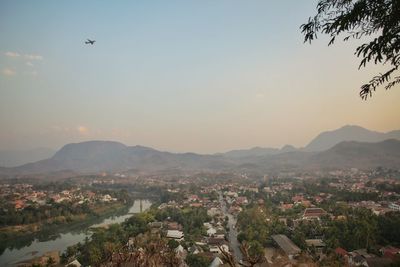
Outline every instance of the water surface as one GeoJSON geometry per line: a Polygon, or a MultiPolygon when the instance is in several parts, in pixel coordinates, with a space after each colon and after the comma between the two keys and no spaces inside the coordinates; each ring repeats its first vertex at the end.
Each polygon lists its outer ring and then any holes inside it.
{"type": "Polygon", "coordinates": [[[60,231],[49,234],[39,234],[30,242],[26,240],[27,245],[15,244],[13,248],[7,247],[0,256],[0,266],[11,266],[19,262],[39,256],[46,252],[57,250],[61,253],[66,250],[67,247],[84,241],[86,237],[90,237],[91,233],[90,228],[95,227],[104,226],[115,223],[120,223],[124,221],[135,213],[139,213],[142,207],[143,212],[151,206],[151,202],[148,200],[135,200],[132,206],[122,214],[115,214],[103,219],[99,222],[80,225],[82,227],[67,229],[60,229],[60,231]]]}

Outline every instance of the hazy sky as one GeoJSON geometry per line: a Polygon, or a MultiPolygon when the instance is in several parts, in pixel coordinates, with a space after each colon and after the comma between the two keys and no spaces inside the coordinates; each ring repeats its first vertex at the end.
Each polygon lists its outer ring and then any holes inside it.
{"type": "Polygon", "coordinates": [[[359,60],[352,55],[357,43],[338,44],[327,48],[327,39],[321,38],[311,45],[304,44],[299,28],[315,11],[316,1],[303,0],[249,1],[222,0],[182,1],[7,1],[1,0],[0,8],[0,149],[14,149],[44,147],[58,148],[66,143],[94,139],[117,140],[129,145],[139,144],[170,151],[212,152],[257,146],[279,147],[285,144],[304,146],[321,131],[334,129],[350,123],[380,131],[400,129],[400,86],[389,91],[379,90],[369,101],[362,101],[358,96],[359,86],[381,70],[377,66],[357,71],[359,60]],[[98,40],[94,46],[84,45],[86,37],[98,40]]]}

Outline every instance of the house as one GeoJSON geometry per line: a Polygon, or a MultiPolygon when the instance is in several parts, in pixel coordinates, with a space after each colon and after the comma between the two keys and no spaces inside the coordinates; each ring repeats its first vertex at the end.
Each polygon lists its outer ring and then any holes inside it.
{"type": "Polygon", "coordinates": [[[400,256],[400,248],[392,247],[393,246],[388,246],[380,249],[380,251],[383,256],[384,257],[388,258],[395,259],[395,258],[400,256]]]}
{"type": "Polygon", "coordinates": [[[210,246],[210,247],[209,251],[213,253],[221,254],[223,252],[229,252],[229,246],[225,243],[224,243],[220,245],[214,245],[210,246]]]}
{"type": "Polygon", "coordinates": [[[200,198],[196,195],[191,195],[188,197],[188,201],[191,202],[200,201],[200,198]]]}
{"type": "Polygon", "coordinates": [[[282,203],[280,206],[280,209],[283,211],[285,211],[293,208],[293,204],[286,204],[282,203]]]}
{"type": "Polygon", "coordinates": [[[316,203],[321,203],[323,200],[324,199],[320,196],[316,196],[315,195],[314,200],[316,203]]]}
{"type": "Polygon", "coordinates": [[[182,225],[176,222],[168,222],[167,225],[167,230],[177,230],[181,231],[183,229],[182,225]]]}
{"type": "Polygon", "coordinates": [[[368,266],[366,259],[360,255],[354,254],[356,255],[352,255],[349,259],[349,262],[351,266],[368,266]]]}
{"type": "Polygon", "coordinates": [[[217,230],[214,228],[212,227],[207,230],[207,235],[210,236],[214,236],[212,235],[216,234],[217,230]]]}
{"type": "Polygon", "coordinates": [[[350,257],[349,258],[349,264],[355,266],[369,266],[367,260],[368,259],[374,258],[377,256],[368,253],[366,249],[357,249],[359,250],[355,250],[349,253],[350,257]]]}
{"type": "Polygon", "coordinates": [[[184,239],[184,235],[182,231],[176,230],[168,230],[167,233],[167,238],[169,238],[174,239],[178,241],[182,241],[184,239]]]}
{"type": "Polygon", "coordinates": [[[324,240],[318,239],[306,239],[305,242],[308,247],[313,247],[315,248],[317,252],[322,252],[323,248],[326,246],[324,242],[322,241],[324,240]]]}
{"type": "Polygon", "coordinates": [[[226,242],[224,238],[220,238],[212,237],[209,238],[208,239],[207,241],[207,245],[211,246],[210,247],[210,248],[212,247],[216,247],[221,246],[225,244],[226,244],[226,242]]]}
{"type": "Polygon", "coordinates": [[[320,218],[321,217],[327,214],[323,209],[319,208],[306,208],[303,214],[302,218],[305,219],[309,220],[311,219],[315,219],[319,220],[320,218]]]}
{"type": "Polygon", "coordinates": [[[247,205],[248,203],[248,201],[246,197],[237,197],[236,200],[236,204],[241,205],[247,205]]]}
{"type": "Polygon", "coordinates": [[[225,239],[225,233],[226,235],[224,228],[222,227],[218,227],[216,233],[215,232],[214,237],[223,239],[224,237],[225,239]]]}
{"type": "Polygon", "coordinates": [[[282,251],[284,251],[287,256],[291,259],[295,258],[296,257],[301,253],[301,249],[294,244],[286,235],[279,234],[277,235],[272,235],[272,238],[274,241],[282,251]]]}
{"type": "Polygon", "coordinates": [[[348,257],[349,253],[344,249],[340,247],[339,247],[335,249],[335,254],[344,258],[348,257]]]}
{"type": "Polygon", "coordinates": [[[25,201],[21,200],[15,200],[14,205],[15,209],[17,210],[25,208],[25,201]]]}
{"type": "Polygon", "coordinates": [[[396,211],[400,211],[400,205],[396,203],[392,203],[394,202],[391,203],[388,205],[389,209],[396,211]]]}
{"type": "Polygon", "coordinates": [[[300,204],[304,199],[305,198],[301,195],[295,195],[297,196],[293,196],[292,199],[293,203],[297,204],[295,203],[300,204]]]}

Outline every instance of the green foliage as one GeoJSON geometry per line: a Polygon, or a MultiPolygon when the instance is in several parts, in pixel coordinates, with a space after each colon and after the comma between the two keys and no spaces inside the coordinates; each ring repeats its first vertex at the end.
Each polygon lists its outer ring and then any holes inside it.
{"type": "Polygon", "coordinates": [[[146,231],[148,227],[148,223],[154,221],[154,216],[148,213],[140,213],[134,215],[128,219],[125,223],[125,228],[129,235],[134,236],[135,236],[146,231]]]}
{"type": "Polygon", "coordinates": [[[371,210],[363,209],[353,209],[347,216],[347,220],[337,220],[329,222],[325,232],[326,243],[329,247],[333,248],[340,246],[350,251],[361,248],[370,248],[376,244],[379,236],[378,225],[378,217],[372,214],[371,210]]]}
{"type": "Polygon", "coordinates": [[[187,208],[183,209],[171,208],[167,208],[159,211],[158,209],[152,211],[154,214],[155,219],[159,221],[163,221],[169,218],[169,220],[178,222],[184,227],[185,236],[200,236],[204,234],[203,227],[203,223],[211,220],[211,217],[207,215],[207,210],[204,208],[187,208]]]}
{"type": "Polygon", "coordinates": [[[206,257],[202,255],[196,254],[188,254],[185,260],[187,264],[191,267],[200,267],[209,266],[210,262],[211,263],[209,259],[206,257]]]}
{"type": "Polygon", "coordinates": [[[386,83],[385,89],[388,89],[400,83],[400,76],[395,76],[391,82],[391,76],[397,71],[400,64],[400,1],[388,0],[319,0],[317,7],[317,14],[300,27],[305,37],[305,40],[310,42],[317,38],[317,33],[323,33],[330,37],[329,45],[333,44],[337,37],[344,35],[343,40],[369,38],[370,41],[359,46],[356,50],[355,55],[362,58],[360,63],[359,68],[364,67],[371,61],[376,64],[391,65],[386,72],[375,77],[368,83],[362,85],[360,95],[365,100],[376,88],[386,83]]]}
{"type": "MultiPolygon", "coordinates": [[[[15,210],[14,206],[1,201],[0,202],[0,226],[10,226],[24,224],[40,223],[51,224],[57,224],[74,221],[74,216],[81,215],[99,216],[99,214],[94,210],[108,205],[112,205],[115,203],[105,203],[101,202],[95,203],[86,203],[81,204],[65,202],[57,203],[50,199],[46,205],[42,205],[32,204],[21,210],[15,210]]],[[[129,203],[131,199],[128,193],[124,190],[116,191],[97,191],[98,194],[108,194],[119,199],[119,203],[129,203]]]]}
{"type": "MultiPolygon", "coordinates": [[[[186,232],[188,237],[198,234],[201,235],[201,231],[204,222],[211,220],[205,209],[200,208],[188,208],[183,210],[177,209],[164,209],[166,210],[152,209],[147,212],[136,214],[131,217],[123,223],[110,225],[107,229],[98,229],[92,234],[91,238],[86,240],[84,244],[79,244],[68,248],[62,256],[64,263],[68,259],[77,257],[80,262],[85,265],[97,265],[105,261],[110,258],[113,252],[118,251],[125,246],[129,238],[142,236],[149,230],[148,223],[157,220],[163,221],[168,218],[176,221],[184,226],[186,232]]],[[[149,244],[149,249],[155,253],[159,253],[159,251],[153,251],[155,247],[160,246],[172,251],[180,244],[176,241],[171,239],[168,243],[158,239],[152,240],[151,237],[143,241],[143,245],[149,244]]],[[[202,262],[203,258],[197,259],[193,260],[202,262]]]]}
{"type": "Polygon", "coordinates": [[[380,233],[380,238],[382,243],[385,244],[389,244],[389,243],[396,246],[400,246],[400,233],[399,229],[400,225],[400,213],[398,212],[391,212],[389,213],[388,213],[383,216],[379,216],[378,219],[378,226],[380,233]]]}
{"type": "Polygon", "coordinates": [[[171,239],[168,241],[168,245],[170,249],[175,249],[179,246],[179,242],[173,239],[171,239]]]}
{"type": "Polygon", "coordinates": [[[249,256],[253,258],[262,257],[263,257],[264,253],[264,250],[262,245],[258,241],[254,240],[249,242],[249,256]]]}
{"type": "Polygon", "coordinates": [[[241,242],[246,241],[257,241],[261,244],[265,245],[269,236],[269,228],[266,222],[267,216],[266,218],[265,212],[261,212],[261,210],[257,207],[251,207],[253,208],[246,209],[240,213],[239,213],[237,222],[238,226],[239,224],[240,232],[237,239],[241,242]],[[251,220],[248,219],[251,218],[251,220]]]}

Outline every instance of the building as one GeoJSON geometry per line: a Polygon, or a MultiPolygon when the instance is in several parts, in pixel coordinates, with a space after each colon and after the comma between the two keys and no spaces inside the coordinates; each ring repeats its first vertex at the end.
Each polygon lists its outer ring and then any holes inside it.
{"type": "Polygon", "coordinates": [[[314,219],[321,219],[319,218],[327,214],[323,209],[319,208],[306,208],[303,214],[302,218],[305,219],[309,219],[307,220],[314,219]]]}
{"type": "Polygon", "coordinates": [[[284,251],[287,256],[291,259],[295,258],[296,257],[301,253],[301,249],[292,242],[286,235],[279,234],[277,235],[272,235],[272,238],[279,248],[284,251]]]}
{"type": "Polygon", "coordinates": [[[396,203],[392,203],[394,202],[390,203],[388,207],[389,207],[389,209],[396,211],[400,211],[400,205],[396,203]]]}
{"type": "Polygon", "coordinates": [[[306,239],[305,242],[308,247],[313,247],[315,248],[317,252],[322,252],[323,248],[326,246],[324,242],[322,241],[324,240],[318,239],[306,239]]]}
{"type": "Polygon", "coordinates": [[[178,241],[182,241],[184,239],[184,235],[182,231],[176,230],[168,230],[167,233],[167,238],[169,238],[174,239],[178,241]]]}

